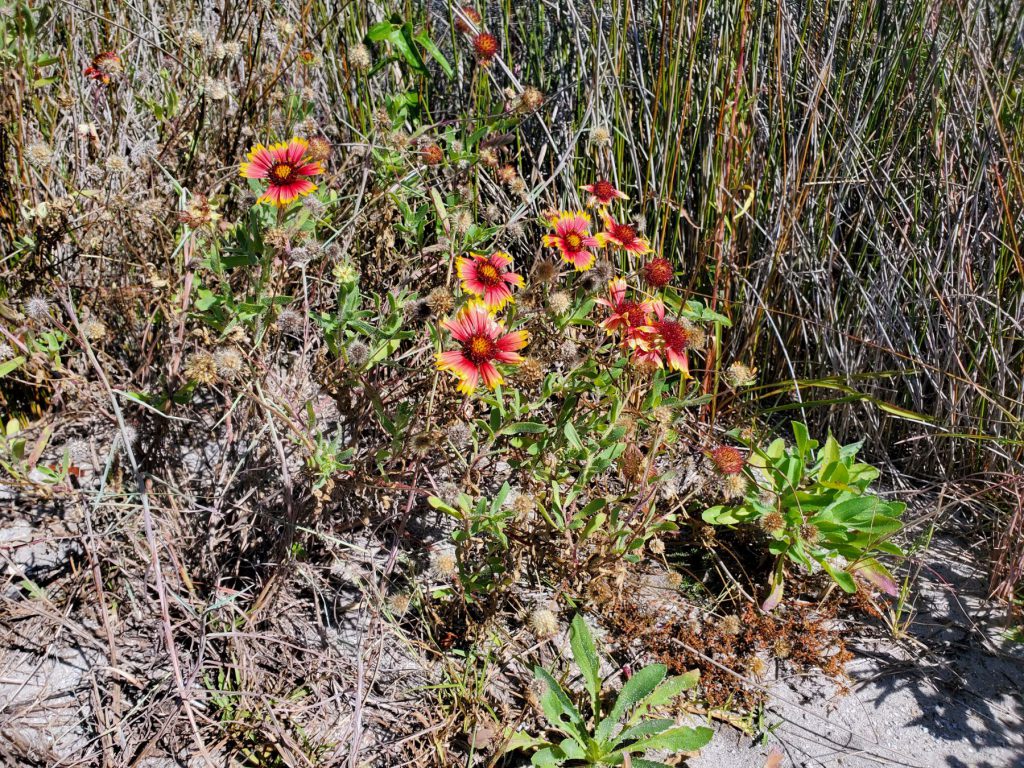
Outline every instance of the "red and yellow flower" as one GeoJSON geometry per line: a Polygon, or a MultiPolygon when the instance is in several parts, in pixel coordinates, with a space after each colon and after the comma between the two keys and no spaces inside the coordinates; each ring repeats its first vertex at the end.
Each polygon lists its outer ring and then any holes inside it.
{"type": "Polygon", "coordinates": [[[622,332],[624,342],[632,347],[644,346],[650,331],[649,323],[654,306],[652,301],[634,301],[626,298],[627,284],[623,278],[613,278],[608,285],[608,298],[598,298],[595,302],[612,310],[607,318],[599,325],[609,333],[622,332]]]}
{"type": "Polygon", "coordinates": [[[649,303],[655,316],[639,334],[639,338],[635,345],[638,351],[635,359],[651,363],[659,367],[667,364],[668,369],[682,373],[684,377],[689,377],[687,350],[691,341],[691,333],[683,324],[675,320],[666,319],[665,306],[659,299],[649,303]]]}
{"type": "Polygon", "coordinates": [[[88,67],[84,71],[85,76],[96,81],[105,86],[110,84],[112,78],[122,71],[122,61],[118,54],[113,51],[104,51],[95,56],[88,67]]]}
{"type": "Polygon", "coordinates": [[[591,218],[582,211],[565,211],[557,213],[549,219],[549,223],[555,230],[555,234],[543,236],[543,242],[545,246],[558,248],[564,260],[573,265],[577,271],[586,271],[592,267],[596,257],[588,248],[600,246],[601,242],[589,232],[591,218]]]}
{"type": "Polygon", "coordinates": [[[610,242],[634,254],[642,254],[650,252],[651,248],[647,241],[638,235],[635,228],[627,224],[616,222],[614,218],[606,213],[603,217],[605,230],[597,235],[602,246],[610,242]]]}
{"type": "Polygon", "coordinates": [[[450,332],[454,340],[459,343],[459,348],[438,354],[436,364],[438,369],[451,372],[460,380],[459,390],[470,395],[476,388],[481,378],[486,386],[492,389],[504,382],[496,364],[520,365],[524,358],[516,352],[525,347],[529,337],[526,331],[507,332],[505,326],[492,315],[483,302],[473,300],[465,304],[453,318],[442,322],[442,326],[450,332]]]}
{"type": "Polygon", "coordinates": [[[485,67],[489,66],[498,53],[499,45],[497,38],[493,35],[485,32],[481,32],[474,37],[472,43],[475,55],[480,65],[485,67]]]}
{"type": "Polygon", "coordinates": [[[591,194],[587,201],[590,206],[605,206],[617,199],[628,199],[624,193],[616,189],[610,181],[604,179],[600,179],[591,184],[580,187],[591,194]]]}
{"type": "Polygon", "coordinates": [[[247,161],[240,165],[240,175],[246,178],[268,181],[268,187],[258,201],[272,203],[278,206],[284,206],[299,198],[315,191],[318,187],[308,178],[324,173],[320,162],[310,158],[308,141],[300,138],[293,138],[285,143],[279,143],[266,147],[258,144],[247,154],[247,161]]]}
{"type": "Polygon", "coordinates": [[[524,282],[522,276],[509,270],[512,260],[506,252],[495,252],[489,255],[472,253],[469,258],[462,257],[458,259],[457,266],[458,273],[464,291],[481,298],[486,307],[492,312],[498,311],[513,299],[511,286],[523,287],[524,282]]]}

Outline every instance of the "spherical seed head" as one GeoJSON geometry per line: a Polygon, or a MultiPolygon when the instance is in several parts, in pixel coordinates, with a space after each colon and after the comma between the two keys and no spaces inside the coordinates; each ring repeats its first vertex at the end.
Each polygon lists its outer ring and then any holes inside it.
{"type": "Polygon", "coordinates": [[[212,385],[217,379],[217,367],[215,357],[204,350],[193,354],[188,358],[183,372],[189,381],[202,385],[212,385]]]}
{"type": "Polygon", "coordinates": [[[556,351],[556,357],[559,362],[566,365],[570,365],[574,364],[579,360],[580,354],[579,346],[572,339],[565,339],[559,345],[556,351]]]}
{"type": "Polygon", "coordinates": [[[530,612],[528,622],[531,632],[540,639],[548,638],[558,633],[559,627],[558,619],[555,613],[547,607],[539,607],[530,612]]]}
{"type": "Polygon", "coordinates": [[[653,409],[651,413],[651,417],[657,424],[663,428],[667,428],[671,426],[675,419],[675,413],[671,407],[664,405],[660,405],[653,409]]]}
{"type": "Polygon", "coordinates": [[[429,144],[421,150],[420,154],[422,162],[426,165],[431,166],[439,165],[444,159],[444,153],[440,146],[436,144],[429,144]]]}
{"type": "Polygon", "coordinates": [[[553,281],[558,277],[559,271],[559,267],[557,263],[553,261],[544,259],[536,263],[533,269],[532,276],[533,281],[539,283],[548,283],[553,281]]]}
{"type": "Polygon", "coordinates": [[[225,43],[224,44],[224,52],[226,58],[236,58],[241,55],[242,47],[240,43],[236,41],[230,41],[225,43]]]}
{"type": "Polygon", "coordinates": [[[433,312],[427,300],[423,299],[420,299],[406,303],[403,307],[403,317],[406,322],[415,325],[419,325],[429,320],[433,312]]]}
{"type": "Polygon", "coordinates": [[[438,431],[431,429],[427,429],[412,436],[409,443],[409,447],[412,453],[417,456],[423,457],[434,451],[439,439],[438,431]]]}
{"type": "Polygon", "coordinates": [[[748,659],[746,664],[747,670],[750,674],[756,677],[762,677],[767,671],[768,667],[766,661],[760,656],[755,654],[748,659]]]}
{"type": "Polygon", "coordinates": [[[620,471],[626,480],[632,482],[639,482],[642,473],[644,456],[637,446],[630,444],[625,450],[619,458],[618,462],[620,471]]]}
{"type": "Polygon", "coordinates": [[[720,626],[723,634],[733,636],[739,635],[742,630],[742,621],[737,615],[727,615],[721,621],[720,626]]]}
{"type": "Polygon", "coordinates": [[[669,571],[666,576],[666,581],[670,587],[677,588],[681,586],[683,582],[683,575],[676,571],[669,571]]]}
{"type": "Polygon", "coordinates": [[[331,144],[326,138],[319,136],[315,136],[308,140],[308,146],[306,152],[307,157],[312,161],[320,162],[324,162],[330,157],[331,151],[331,144]]]}
{"type": "Polygon", "coordinates": [[[527,195],[528,187],[525,181],[522,177],[517,177],[509,183],[509,189],[511,193],[520,196],[527,195]]]}
{"type": "Polygon", "coordinates": [[[536,509],[536,502],[533,497],[525,493],[519,493],[513,503],[512,508],[517,517],[524,518],[530,515],[536,509]]]}
{"type": "Polygon", "coordinates": [[[563,315],[571,308],[571,300],[567,293],[561,292],[552,293],[548,300],[548,308],[551,314],[558,316],[563,315]]]}
{"type": "Polygon", "coordinates": [[[348,361],[351,366],[355,368],[361,368],[368,360],[370,356],[370,348],[364,343],[358,340],[352,342],[348,348],[348,361]]]}
{"type": "Polygon", "coordinates": [[[13,348],[6,341],[0,341],[0,362],[4,362],[11,359],[15,356],[13,348]]]}
{"type": "Polygon", "coordinates": [[[432,312],[436,315],[445,315],[449,313],[454,306],[454,298],[449,290],[443,287],[437,287],[427,296],[426,301],[432,312]]]}
{"type": "Polygon", "coordinates": [[[494,149],[488,147],[484,147],[479,150],[478,157],[481,163],[489,167],[494,168],[498,166],[499,162],[498,156],[494,149]]]}
{"type": "Polygon", "coordinates": [[[431,552],[430,562],[431,572],[435,577],[443,579],[449,579],[458,573],[458,561],[455,551],[449,547],[441,547],[431,552]]]}
{"type": "Polygon", "coordinates": [[[370,68],[372,61],[371,53],[367,46],[360,42],[350,48],[348,54],[348,61],[350,66],[357,71],[364,71],[370,68]]]}
{"type": "Polygon", "coordinates": [[[277,318],[277,325],[281,332],[291,334],[298,334],[302,332],[304,327],[304,322],[302,316],[297,312],[289,308],[285,308],[280,311],[277,318]]]}
{"type": "Polygon", "coordinates": [[[735,362],[728,367],[726,374],[726,380],[729,385],[736,389],[750,386],[756,382],[756,369],[739,362],[735,362]]]}
{"type": "Polygon", "coordinates": [[[538,89],[532,86],[527,86],[523,91],[519,98],[520,109],[525,112],[532,112],[537,110],[544,103],[544,94],[538,89]]]}
{"type": "Polygon", "coordinates": [[[657,257],[648,262],[642,269],[643,280],[650,286],[654,288],[661,288],[669,284],[673,278],[674,272],[672,265],[667,259],[661,257],[657,257]]]}
{"type": "Polygon", "coordinates": [[[65,446],[65,450],[68,454],[71,464],[77,466],[84,466],[92,462],[92,452],[89,444],[86,440],[80,439],[72,439],[67,442],[65,446]]]}
{"type": "Polygon", "coordinates": [[[785,528],[785,520],[782,514],[776,510],[772,510],[760,518],[759,523],[760,527],[766,532],[770,534],[780,531],[785,528]]]}
{"type": "Polygon", "coordinates": [[[477,59],[482,66],[488,66],[497,54],[499,49],[498,39],[489,33],[482,32],[473,37],[473,45],[474,53],[477,59]]]}
{"type": "Polygon", "coordinates": [[[50,304],[44,297],[37,295],[32,297],[26,302],[25,311],[27,316],[34,320],[41,320],[49,317],[50,304]]]}
{"type": "Polygon", "coordinates": [[[776,658],[781,659],[787,659],[791,654],[793,649],[792,645],[788,639],[780,637],[781,638],[776,638],[773,644],[773,652],[776,658]]]}
{"type": "Polygon", "coordinates": [[[723,496],[727,499],[737,499],[745,497],[748,487],[748,483],[746,477],[741,473],[736,474],[731,474],[727,475],[722,478],[722,486],[723,496]]]}
{"type": "Polygon", "coordinates": [[[536,358],[530,357],[525,357],[523,361],[514,371],[512,375],[517,383],[525,387],[533,387],[540,383],[544,377],[544,371],[542,365],[536,358]]]}
{"type": "Polygon", "coordinates": [[[41,167],[49,165],[53,158],[54,154],[51,148],[46,144],[42,142],[36,142],[26,147],[26,157],[31,164],[37,167],[41,167]]]}
{"type": "Polygon", "coordinates": [[[83,321],[81,326],[83,335],[90,341],[98,341],[102,339],[106,336],[107,330],[105,324],[101,321],[91,316],[83,321]]]}
{"type": "Polygon", "coordinates": [[[474,222],[471,212],[465,209],[460,209],[453,218],[453,226],[455,231],[459,234],[467,234],[473,226],[474,222]]]}
{"type": "Polygon", "coordinates": [[[389,610],[393,616],[400,617],[407,613],[411,604],[411,596],[407,593],[398,593],[389,597],[387,604],[389,610]]]}
{"type": "Polygon", "coordinates": [[[731,446],[723,445],[717,447],[711,451],[710,457],[717,471],[724,475],[733,475],[742,472],[745,465],[745,460],[739,450],[731,446]]]}
{"type": "Polygon", "coordinates": [[[214,353],[214,359],[217,375],[221,378],[227,381],[233,381],[241,372],[244,366],[244,360],[241,354],[235,347],[225,346],[217,349],[214,353]]]}
{"type": "Polygon", "coordinates": [[[820,529],[815,525],[810,523],[806,523],[800,527],[800,538],[805,542],[813,546],[819,542],[821,537],[820,529]]]}
{"type": "Polygon", "coordinates": [[[597,126],[591,129],[590,138],[592,143],[598,146],[608,146],[611,142],[611,132],[606,126],[597,126]]]}
{"type": "Polygon", "coordinates": [[[496,174],[499,180],[500,181],[505,184],[511,184],[518,176],[516,169],[512,166],[507,164],[502,166],[497,170],[496,174]]]}
{"type": "Polygon", "coordinates": [[[648,548],[651,553],[659,556],[664,554],[665,550],[665,543],[660,539],[655,537],[650,539],[647,543],[648,548]]]}

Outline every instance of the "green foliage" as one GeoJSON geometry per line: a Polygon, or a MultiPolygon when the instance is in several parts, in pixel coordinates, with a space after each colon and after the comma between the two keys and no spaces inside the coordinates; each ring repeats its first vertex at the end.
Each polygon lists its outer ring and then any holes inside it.
{"type": "Polygon", "coordinates": [[[886,500],[871,492],[870,485],[880,474],[876,468],[856,460],[860,442],[842,446],[830,435],[823,446],[811,438],[804,423],[792,422],[793,445],[779,437],[766,448],[754,450],[748,462],[754,482],[740,503],[714,506],[703,511],[703,520],[711,525],[730,526],[758,524],[770,535],[769,550],[776,558],[766,610],[776,606],[783,596],[785,565],[788,561],[812,572],[819,566],[846,592],[856,592],[858,575],[891,595],[896,595],[896,583],[888,569],[874,557],[878,553],[900,556],[903,551],[889,539],[904,527],[900,519],[906,504],[886,500]]]}
{"type": "Polygon", "coordinates": [[[664,750],[674,753],[697,751],[708,743],[713,733],[710,728],[677,726],[672,718],[657,717],[655,713],[698,683],[699,673],[695,670],[685,674],[666,678],[667,668],[661,664],[652,664],[633,674],[625,683],[608,709],[602,707],[600,663],[593,638],[582,616],[576,615],[571,625],[570,642],[575,662],[582,676],[589,699],[578,707],[556,679],[542,667],[535,667],[535,676],[544,688],[540,698],[541,707],[552,729],[566,737],[556,742],[533,736],[521,731],[512,735],[506,749],[533,749],[532,764],[536,766],[584,765],[601,766],[623,765],[628,758],[633,766],[641,768],[665,768],[665,764],[642,757],[647,751],[664,750]]]}

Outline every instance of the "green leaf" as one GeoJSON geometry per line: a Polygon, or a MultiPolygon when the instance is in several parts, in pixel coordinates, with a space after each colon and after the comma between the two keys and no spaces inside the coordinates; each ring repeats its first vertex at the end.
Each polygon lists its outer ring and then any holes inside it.
{"type": "Polygon", "coordinates": [[[582,616],[578,613],[573,619],[570,629],[570,644],[574,658],[583,676],[586,687],[590,695],[593,712],[597,713],[601,687],[600,662],[591,633],[582,616]]]}
{"type": "Polygon", "coordinates": [[[565,436],[570,445],[577,450],[583,450],[584,448],[583,444],[574,426],[570,421],[566,421],[563,430],[565,436]]]}
{"type": "Polygon", "coordinates": [[[614,746],[631,742],[644,737],[660,733],[675,725],[674,719],[668,718],[660,718],[656,719],[650,719],[630,728],[623,730],[615,739],[614,746]]]}
{"type": "Polygon", "coordinates": [[[697,668],[683,674],[670,677],[663,681],[647,699],[644,703],[651,708],[665,705],[684,692],[693,688],[698,684],[700,677],[700,672],[697,668]]]}
{"type": "Polygon", "coordinates": [[[681,726],[637,742],[621,751],[625,752],[642,751],[661,749],[666,749],[675,752],[691,752],[699,750],[709,743],[714,733],[712,729],[707,727],[700,727],[694,728],[681,726]]]}
{"type": "Polygon", "coordinates": [[[541,698],[541,704],[542,710],[553,727],[565,733],[582,742],[584,738],[584,725],[580,713],[567,696],[557,681],[545,670],[539,666],[534,669],[535,677],[546,684],[546,689],[541,698]]]}
{"type": "Polygon", "coordinates": [[[845,571],[836,568],[825,559],[818,560],[823,567],[840,587],[846,592],[851,594],[855,593],[857,589],[855,581],[851,575],[845,571]]]}
{"type": "Polygon", "coordinates": [[[452,78],[454,74],[453,68],[446,58],[433,42],[425,31],[413,38],[419,43],[438,64],[449,78],[452,78]]]}
{"type": "Polygon", "coordinates": [[[498,434],[503,434],[510,435],[528,433],[542,433],[547,431],[547,426],[543,424],[535,422],[518,422],[502,427],[498,434]]]}
{"type": "Polygon", "coordinates": [[[610,734],[612,729],[623,717],[627,711],[638,704],[645,698],[653,692],[666,675],[667,667],[663,664],[652,664],[636,672],[623,686],[608,716],[597,726],[595,737],[600,741],[606,740],[610,734]]]}
{"type": "Polygon", "coordinates": [[[0,379],[17,369],[26,362],[26,358],[23,356],[18,356],[0,364],[0,379]]]}

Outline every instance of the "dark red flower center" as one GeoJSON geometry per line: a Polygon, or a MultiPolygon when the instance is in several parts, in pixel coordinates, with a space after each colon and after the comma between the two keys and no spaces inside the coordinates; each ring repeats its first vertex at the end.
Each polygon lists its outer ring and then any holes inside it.
{"type": "Polygon", "coordinates": [[[609,203],[614,197],[615,189],[609,181],[605,180],[599,180],[593,184],[593,195],[600,203],[609,203]]]}
{"type": "Polygon", "coordinates": [[[488,287],[495,287],[499,285],[503,282],[502,278],[497,268],[489,262],[479,262],[477,268],[477,276],[479,281],[488,287]]]}
{"type": "Polygon", "coordinates": [[[618,308],[618,313],[625,318],[627,323],[630,328],[641,326],[645,324],[647,320],[647,314],[642,304],[627,300],[622,302],[618,308]]]}
{"type": "Polygon", "coordinates": [[[271,185],[278,186],[286,186],[294,182],[298,176],[295,166],[289,163],[278,161],[271,168],[268,175],[268,179],[271,185]]]}
{"type": "Polygon", "coordinates": [[[731,446],[720,446],[711,451],[711,458],[716,467],[722,474],[729,475],[739,474],[743,469],[744,463],[744,459],[741,453],[735,448],[731,446]]]}
{"type": "Polygon", "coordinates": [[[484,335],[477,334],[471,337],[466,341],[462,345],[464,355],[472,362],[478,366],[493,359],[496,356],[497,346],[494,340],[484,335]]]}
{"type": "Polygon", "coordinates": [[[655,287],[662,287],[666,285],[672,280],[674,272],[672,265],[667,259],[661,258],[656,258],[651,261],[645,266],[643,271],[645,280],[651,285],[655,287]]]}
{"type": "Polygon", "coordinates": [[[569,251],[577,251],[581,249],[583,240],[581,236],[578,233],[572,232],[564,236],[565,243],[569,251]]]}
{"type": "Polygon", "coordinates": [[[628,246],[635,241],[637,236],[634,228],[625,224],[615,224],[610,229],[610,234],[624,246],[628,246]]]}
{"type": "Polygon", "coordinates": [[[494,57],[498,50],[498,43],[496,38],[492,35],[488,33],[481,33],[476,36],[473,42],[475,52],[481,59],[488,59],[494,57]]]}
{"type": "Polygon", "coordinates": [[[670,350],[679,354],[685,351],[689,339],[689,335],[685,328],[677,322],[669,320],[655,322],[653,326],[665,347],[670,350]]]}

